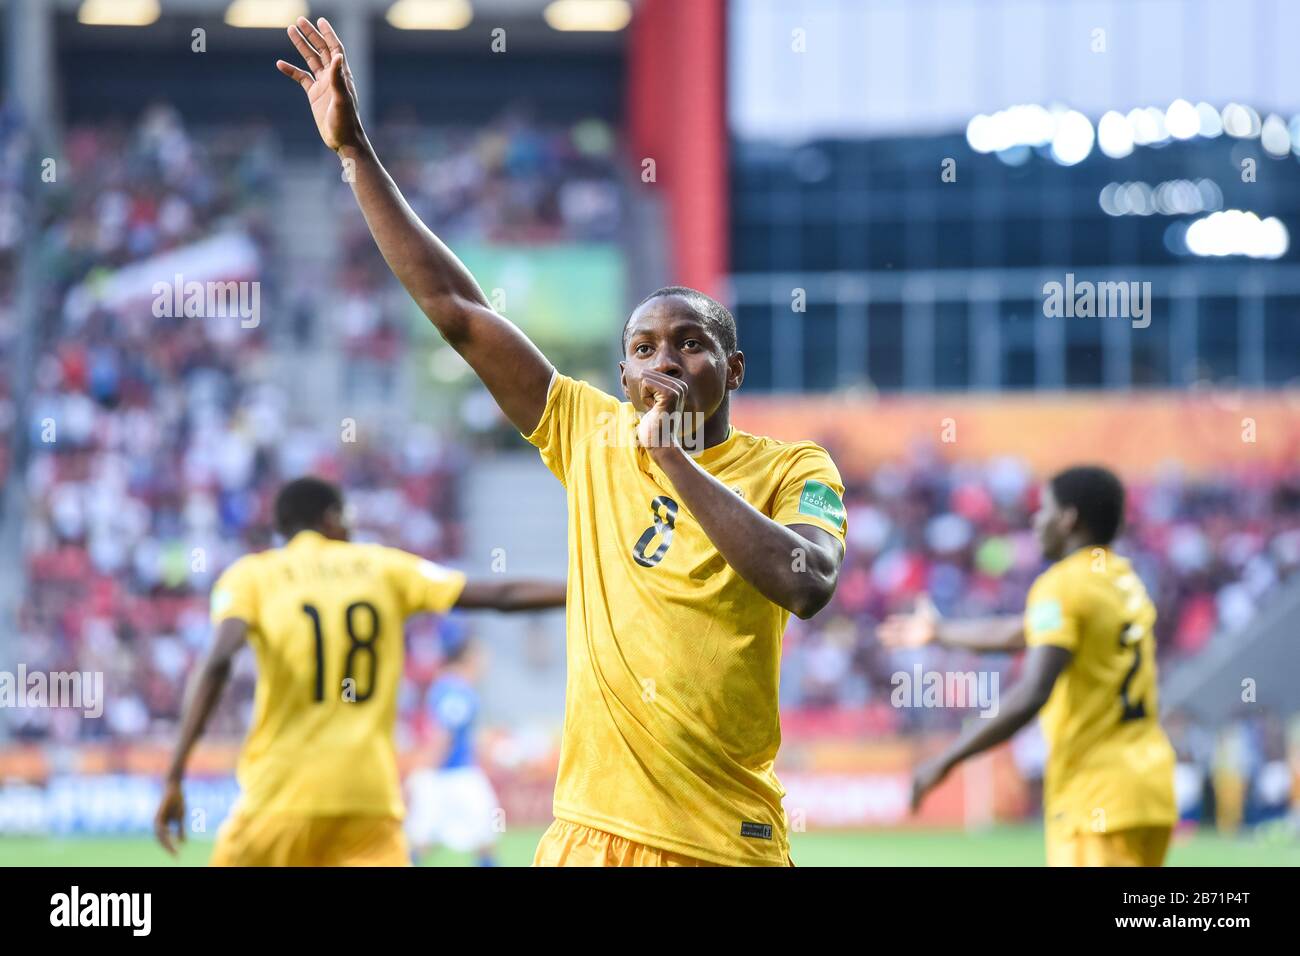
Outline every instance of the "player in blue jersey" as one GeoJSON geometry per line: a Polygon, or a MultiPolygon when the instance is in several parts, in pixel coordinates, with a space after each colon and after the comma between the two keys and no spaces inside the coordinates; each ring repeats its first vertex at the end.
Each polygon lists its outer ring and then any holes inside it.
{"type": "Polygon", "coordinates": [[[426,705],[434,732],[434,757],[429,766],[408,776],[409,807],[407,833],[415,863],[434,846],[444,846],[457,852],[474,854],[478,866],[495,866],[495,842],[503,818],[499,802],[488,778],[476,761],[474,733],[481,702],[476,687],[483,665],[483,652],[468,634],[463,622],[451,617],[442,623],[443,666],[439,676],[430,688],[426,705]]]}

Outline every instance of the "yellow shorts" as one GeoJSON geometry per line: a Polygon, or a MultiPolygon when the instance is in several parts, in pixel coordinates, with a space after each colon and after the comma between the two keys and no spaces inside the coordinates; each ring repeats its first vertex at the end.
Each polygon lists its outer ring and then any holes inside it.
{"type": "Polygon", "coordinates": [[[282,866],[315,867],[348,866],[410,866],[411,862],[401,821],[395,817],[361,816],[310,817],[246,814],[236,810],[220,829],[210,862],[211,866],[261,867],[282,866]]]}
{"type": "Polygon", "coordinates": [[[638,843],[622,837],[570,822],[555,820],[541,838],[533,862],[534,867],[708,867],[719,865],[638,843]]]}
{"type": "Polygon", "coordinates": [[[1098,867],[1158,867],[1162,865],[1170,842],[1172,828],[1166,825],[1130,828],[1107,833],[1078,833],[1068,837],[1047,836],[1047,866],[1098,867]]]}

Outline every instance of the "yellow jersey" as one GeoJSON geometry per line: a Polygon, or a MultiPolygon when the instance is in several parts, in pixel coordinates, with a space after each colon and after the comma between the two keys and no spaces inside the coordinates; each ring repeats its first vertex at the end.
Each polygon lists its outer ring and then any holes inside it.
{"type": "Polygon", "coordinates": [[[1044,782],[1044,813],[1049,833],[1065,836],[1084,832],[1103,833],[1144,826],[1173,825],[1177,818],[1173,781],[1175,754],[1159,723],[1154,632],[1156,609],[1128,560],[1106,548],[1084,548],[1057,562],[1037,579],[1029,591],[1025,616],[1025,634],[1027,646],[1054,645],[1074,652],[1071,662],[1060,675],[1039,718],[1050,751],[1044,782]]]}
{"type": "MultiPolygon", "coordinates": [[[[540,423],[527,439],[566,488],[568,508],[567,679],[564,727],[553,811],[558,819],[701,860],[724,864],[786,865],[788,853],[784,792],[772,768],[780,742],[778,698],[781,641],[790,613],[763,596],[726,563],[664,474],[635,440],[637,411],[589,384],[555,373],[540,423]]],[[[725,441],[694,456],[698,464],[765,515],[784,525],[808,524],[824,529],[843,541],[846,525],[840,477],[827,452],[811,442],[785,443],[732,429],[725,441]]]]}
{"type": "Polygon", "coordinates": [[[396,549],[329,539],[313,531],[300,531],[283,547],[243,557],[222,573],[211,593],[213,625],[232,617],[246,622],[258,669],[252,720],[238,763],[242,812],[304,816],[403,816],[394,738],[398,691],[404,662],[404,619],[417,612],[443,613],[454,605],[464,587],[465,575],[396,549]]]}

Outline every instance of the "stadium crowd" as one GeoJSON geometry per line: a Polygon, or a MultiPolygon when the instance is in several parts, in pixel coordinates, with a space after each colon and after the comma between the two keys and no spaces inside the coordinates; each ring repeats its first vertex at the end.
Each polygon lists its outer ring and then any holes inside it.
{"type": "MultiPolygon", "coordinates": [[[[460,549],[457,496],[466,453],[455,440],[390,408],[380,433],[369,430],[354,443],[293,407],[274,373],[274,351],[319,341],[338,342],[347,356],[342,391],[387,397],[407,340],[402,302],[350,196],[338,196],[343,215],[339,261],[328,286],[282,278],[274,224],[267,221],[277,174],[277,143],[266,127],[194,133],[171,108],[160,104],[129,128],[108,124],[68,130],[65,167],[48,194],[39,253],[43,278],[35,385],[24,414],[29,454],[23,477],[28,507],[24,530],[25,595],[20,610],[15,656],[33,671],[102,671],[113,692],[103,721],[84,721],[72,710],[24,709],[6,713],[18,739],[57,742],[91,739],[134,740],[171,735],[186,673],[209,639],[206,594],[219,571],[241,554],[272,544],[270,504],[280,482],[309,471],[338,481],[347,491],[356,538],[389,543],[438,560],[454,560],[460,549]],[[237,317],[159,318],[155,303],[130,286],[132,273],[169,281],[176,255],[209,278],[258,280],[263,302],[284,301],[288,328],[271,333],[264,323],[248,329],[237,317]]],[[[417,129],[395,121],[376,132],[416,209],[449,236],[536,242],[607,238],[619,225],[611,131],[595,120],[552,130],[513,115],[471,133],[417,129]]],[[[242,731],[253,689],[253,657],[242,654],[233,687],[213,723],[214,734],[235,737],[242,731]]],[[[423,620],[412,625],[408,671],[417,683],[428,683],[436,666],[439,629],[453,625],[423,620]]],[[[8,177],[0,179],[0,255],[17,212],[8,177]]],[[[0,299],[0,350],[10,341],[8,299],[0,299]]],[[[403,699],[403,716],[418,721],[418,689],[403,699]]],[[[0,437],[11,408],[0,382],[0,437]]],[[[0,153],[8,141],[8,125],[0,123],[0,153]]]]}
{"type": "MultiPolygon", "coordinates": [[[[537,124],[521,112],[508,112],[494,122],[472,128],[437,128],[395,116],[382,125],[375,136],[376,147],[416,213],[450,241],[469,239],[533,243],[552,241],[595,241],[616,239],[621,225],[621,202],[615,157],[615,134],[601,119],[585,119],[566,127],[537,124]]],[[[374,245],[365,232],[364,243],[374,245]]]]}
{"type": "MultiPolygon", "coordinates": [[[[269,505],[280,481],[310,471],[338,480],[350,497],[359,538],[394,544],[438,560],[454,560],[460,551],[460,484],[468,454],[456,439],[403,416],[395,402],[384,432],[350,444],[293,406],[275,372],[275,350],[338,341],[347,356],[347,383],[386,398],[408,342],[403,302],[350,200],[344,196],[339,269],[324,290],[284,279],[269,209],[276,184],[277,144],[256,126],[233,136],[196,135],[162,106],[128,129],[107,126],[69,130],[64,171],[51,189],[38,247],[43,282],[35,386],[24,415],[29,454],[22,477],[29,506],[24,531],[25,598],[20,610],[15,656],[34,671],[100,670],[114,691],[103,721],[82,721],[74,710],[9,710],[10,729],[19,739],[60,743],[171,738],[186,673],[209,639],[206,594],[217,573],[240,554],[271,544],[269,505]],[[122,275],[222,236],[240,240],[206,261],[216,272],[238,270],[220,256],[250,254],[264,300],[286,303],[287,329],[245,328],[234,318],[158,318],[146,300],[120,293],[122,275]]],[[[876,624],[927,590],[945,615],[1017,613],[1042,562],[1028,527],[1039,489],[1025,464],[1014,459],[953,464],[921,449],[906,460],[863,476],[841,461],[848,482],[849,548],[832,604],[809,623],[792,619],[785,643],[781,692],[786,709],[869,709],[880,732],[951,728],[961,711],[890,707],[893,674],[913,668],[971,670],[989,665],[937,647],[891,654],[875,641],[876,624]]],[[[1118,549],[1132,557],[1159,608],[1158,641],[1165,660],[1196,654],[1219,630],[1245,624],[1270,588],[1300,567],[1300,470],[1284,474],[1241,473],[1197,480],[1172,472],[1130,485],[1129,526],[1118,549]]],[[[394,122],[376,134],[417,211],[453,240],[608,240],[620,226],[611,132],[595,122],[548,130],[512,115],[478,132],[431,131],[394,122]]],[[[9,167],[0,161],[0,360],[14,341],[12,249],[23,214],[9,167]]],[[[457,624],[424,620],[412,626],[403,731],[418,721],[420,690],[436,672],[440,630],[457,624]]],[[[254,680],[252,655],[241,655],[234,687],[214,721],[213,735],[234,738],[243,730],[254,680]]],[[[1268,735],[1245,734],[1245,754],[1261,767],[1277,763],[1268,735]]],[[[15,414],[0,381],[0,439],[15,414]]],[[[0,114],[0,160],[8,157],[15,136],[0,114]]],[[[1194,726],[1182,733],[1191,749],[1199,738],[1194,726]]],[[[995,662],[1010,680],[1015,662],[995,662]]]]}
{"type": "Polygon", "coordinates": [[[0,489],[7,478],[10,465],[12,434],[17,415],[13,392],[15,355],[19,326],[16,309],[22,241],[26,233],[27,216],[25,183],[30,171],[27,163],[29,145],[23,122],[11,106],[0,107],[0,374],[0,431],[0,489]]]}
{"type": "MultiPolygon", "coordinates": [[[[208,641],[207,592],[216,574],[241,553],[271,544],[270,500],[281,481],[308,471],[330,477],[348,488],[358,537],[392,543],[440,560],[456,554],[455,498],[461,458],[455,444],[415,422],[393,419],[384,433],[351,443],[293,410],[271,372],[266,325],[246,329],[237,317],[158,318],[148,298],[113,293],[132,268],[197,248],[215,236],[234,235],[255,252],[256,279],[264,279],[275,254],[264,213],[273,176],[274,144],[256,129],[233,136],[195,137],[168,108],[156,108],[130,131],[107,126],[69,131],[66,169],[51,200],[40,253],[45,282],[35,387],[25,416],[30,453],[24,476],[28,506],[24,532],[26,592],[19,614],[16,657],[34,671],[104,671],[106,685],[116,688],[102,721],[81,721],[75,711],[28,709],[14,711],[19,739],[62,741],[92,737],[138,739],[169,731],[178,711],[186,671],[208,641]]],[[[239,734],[251,696],[253,661],[244,654],[233,692],[216,719],[216,733],[239,734]]],[[[237,266],[209,258],[202,265],[220,279],[237,266]]]]}
{"type": "MultiPolygon", "coordinates": [[[[623,221],[612,130],[600,120],[588,119],[566,126],[538,125],[521,113],[509,112],[495,121],[475,128],[431,127],[396,115],[378,125],[372,138],[386,165],[421,220],[436,224],[439,235],[465,250],[466,244],[503,242],[531,244],[608,241],[616,237],[623,221]]],[[[341,250],[329,294],[334,303],[335,327],[322,331],[317,322],[323,297],[308,283],[292,292],[295,336],[300,344],[312,343],[324,331],[350,356],[342,388],[348,397],[373,396],[385,401],[393,396],[396,366],[405,353],[412,306],[382,259],[345,181],[336,183],[332,208],[339,216],[341,250]]]]}

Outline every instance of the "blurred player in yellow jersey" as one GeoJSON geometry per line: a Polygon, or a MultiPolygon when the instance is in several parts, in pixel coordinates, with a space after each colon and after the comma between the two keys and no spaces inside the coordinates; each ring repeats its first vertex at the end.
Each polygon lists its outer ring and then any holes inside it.
{"type": "Polygon", "coordinates": [[[730,423],[730,394],[743,383],[745,364],[730,311],[697,290],[671,286],[646,296],[625,322],[619,368],[623,400],[558,372],[519,328],[498,312],[463,263],[416,217],[380,163],[362,127],[345,50],[328,21],[300,18],[288,34],[307,69],[280,60],[276,67],[304,90],[321,138],[339,157],[368,226],[386,262],[446,341],[462,356],[568,493],[569,567],[566,710],[552,824],[534,856],[539,866],[789,864],[783,789],[772,770],[780,741],[778,689],[782,635],[791,613],[808,618],[830,601],[841,565],[846,522],[839,474],[826,451],[811,442],[784,442],[745,433],[730,423]]]}
{"type": "Polygon", "coordinates": [[[968,621],[941,620],[926,602],[914,615],[888,619],[879,631],[886,646],[915,646],[934,640],[953,647],[994,652],[1028,648],[1021,681],[1000,699],[996,716],[978,720],[942,755],[916,769],[913,788],[913,807],[958,763],[1009,738],[1038,714],[1049,749],[1043,798],[1049,866],[1159,866],[1163,862],[1177,814],[1174,795],[1174,752],[1158,721],[1154,626],[1157,612],[1128,560],[1110,550],[1124,513],[1124,489],[1113,473],[1098,467],[1073,467],[1057,474],[1045,484],[1033,526],[1045,557],[1054,562],[1031,586],[1024,615],[968,621]]]}
{"type": "Polygon", "coordinates": [[[331,484],[309,477],[287,483],[275,501],[275,524],[286,545],[236,560],[220,577],[211,594],[215,644],[192,677],[183,706],[180,736],[155,822],[157,838],[172,853],[172,833],[184,839],[183,777],[187,759],[226,683],[235,653],[247,642],[255,650],[258,672],[252,722],[238,763],[240,798],[218,835],[211,862],[223,866],[405,865],[410,862],[401,823],[404,814],[393,735],[404,656],[403,622],[414,613],[443,613],[454,607],[514,611],[563,606],[565,596],[562,582],[467,582],[465,575],[395,548],[348,542],[341,493],[331,484]]]}

